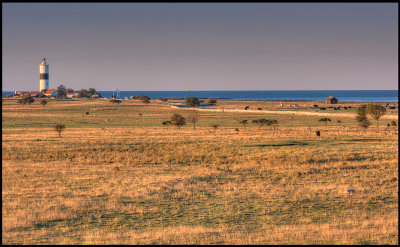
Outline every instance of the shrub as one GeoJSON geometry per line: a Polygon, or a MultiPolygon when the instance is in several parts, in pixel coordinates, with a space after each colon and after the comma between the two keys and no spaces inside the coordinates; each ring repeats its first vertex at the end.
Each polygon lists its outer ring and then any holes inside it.
{"type": "Polygon", "coordinates": [[[190,97],[188,98],[187,98],[185,102],[186,104],[186,106],[191,107],[196,107],[200,106],[200,102],[198,98],[194,97],[190,97]]]}
{"type": "Polygon", "coordinates": [[[141,95],[140,94],[139,99],[142,103],[149,104],[150,102],[150,97],[149,97],[146,95],[141,95]]]}
{"type": "Polygon", "coordinates": [[[177,129],[180,129],[180,127],[186,124],[186,119],[182,116],[178,114],[175,114],[171,116],[171,120],[170,120],[172,125],[175,125],[179,128],[177,129]]]}
{"type": "Polygon", "coordinates": [[[330,118],[322,118],[318,120],[320,121],[318,122],[324,122],[325,124],[326,127],[328,121],[332,121],[331,120],[330,118]]]}
{"type": "Polygon", "coordinates": [[[54,126],[55,131],[59,133],[59,137],[61,138],[61,132],[65,129],[65,125],[58,124],[54,126]]]}
{"type": "Polygon", "coordinates": [[[43,106],[45,106],[48,102],[44,99],[40,101],[40,104],[43,106]]]}
{"type": "Polygon", "coordinates": [[[211,127],[214,128],[214,134],[219,126],[218,124],[212,124],[211,127]]]}
{"type": "Polygon", "coordinates": [[[111,98],[110,101],[111,103],[118,104],[122,103],[122,100],[118,100],[118,99],[111,98]]]}
{"type": "Polygon", "coordinates": [[[171,125],[171,121],[163,121],[162,124],[164,126],[166,126],[171,125]]]}
{"type": "Polygon", "coordinates": [[[32,96],[28,95],[24,95],[23,97],[18,100],[18,103],[23,105],[28,104],[30,105],[31,104],[35,101],[32,96]]]}
{"type": "Polygon", "coordinates": [[[395,122],[394,119],[391,123],[391,126],[397,126],[396,120],[395,122]]]}
{"type": "Polygon", "coordinates": [[[320,131],[316,131],[316,135],[319,136],[320,136],[320,131]]]}
{"type": "Polygon", "coordinates": [[[217,100],[213,99],[211,99],[207,102],[210,104],[214,104],[213,105],[217,103],[217,100]]]}

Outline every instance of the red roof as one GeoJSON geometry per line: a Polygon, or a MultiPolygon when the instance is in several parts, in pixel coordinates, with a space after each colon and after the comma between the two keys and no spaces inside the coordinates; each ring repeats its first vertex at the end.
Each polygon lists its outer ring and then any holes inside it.
{"type": "Polygon", "coordinates": [[[49,89],[45,92],[46,96],[48,94],[52,94],[55,89],[49,89]]]}

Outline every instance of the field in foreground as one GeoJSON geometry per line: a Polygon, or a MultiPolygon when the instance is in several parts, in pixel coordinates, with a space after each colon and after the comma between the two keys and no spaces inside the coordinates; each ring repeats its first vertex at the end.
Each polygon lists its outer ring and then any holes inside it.
{"type": "Polygon", "coordinates": [[[327,126],[318,122],[319,116],[303,116],[250,112],[200,112],[195,131],[190,123],[181,128],[161,126],[161,122],[167,120],[173,113],[190,114],[187,110],[171,108],[168,104],[154,103],[147,105],[132,101],[116,105],[104,100],[50,101],[44,108],[36,102],[29,106],[22,106],[11,100],[2,103],[2,244],[398,244],[398,128],[385,126],[393,120],[381,119],[379,128],[373,125],[365,131],[357,127],[353,118],[333,116],[327,126]],[[276,119],[279,124],[275,128],[255,125],[250,121],[257,118],[276,119]],[[52,126],[58,123],[65,124],[66,128],[60,139],[52,126]],[[245,126],[238,123],[245,118],[251,122],[245,126]],[[315,130],[320,130],[321,137],[315,135],[315,130]],[[217,129],[211,128],[211,124],[219,124],[217,129]]]}

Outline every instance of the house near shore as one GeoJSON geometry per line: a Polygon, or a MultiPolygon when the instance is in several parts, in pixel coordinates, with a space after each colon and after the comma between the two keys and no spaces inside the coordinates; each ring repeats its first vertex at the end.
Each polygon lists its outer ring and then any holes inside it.
{"type": "Polygon", "coordinates": [[[33,97],[38,97],[41,93],[41,92],[25,91],[14,91],[13,97],[21,97],[25,95],[29,95],[33,97]]]}
{"type": "Polygon", "coordinates": [[[74,98],[79,97],[79,92],[78,91],[75,91],[71,92],[67,92],[66,95],[67,98],[74,98]]]}
{"type": "Polygon", "coordinates": [[[326,103],[329,104],[337,104],[338,102],[338,101],[334,96],[330,96],[326,99],[326,103]]]}
{"type": "Polygon", "coordinates": [[[49,89],[45,92],[45,96],[50,97],[55,97],[57,95],[57,91],[54,89],[49,89]]]}

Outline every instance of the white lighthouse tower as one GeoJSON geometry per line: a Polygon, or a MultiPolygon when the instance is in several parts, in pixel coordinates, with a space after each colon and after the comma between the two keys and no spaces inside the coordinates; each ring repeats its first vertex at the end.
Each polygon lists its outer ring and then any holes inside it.
{"type": "Polygon", "coordinates": [[[46,60],[44,57],[43,59],[40,65],[39,64],[40,76],[40,91],[42,91],[44,89],[49,89],[49,66],[46,62],[46,60]]]}

